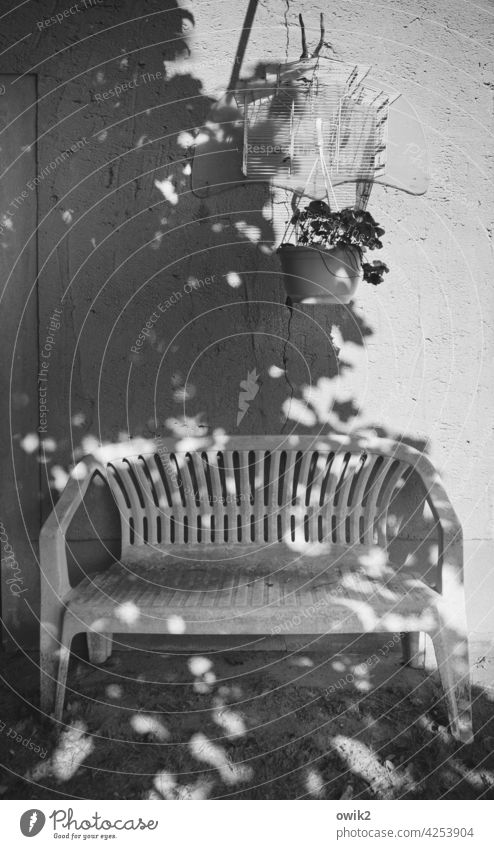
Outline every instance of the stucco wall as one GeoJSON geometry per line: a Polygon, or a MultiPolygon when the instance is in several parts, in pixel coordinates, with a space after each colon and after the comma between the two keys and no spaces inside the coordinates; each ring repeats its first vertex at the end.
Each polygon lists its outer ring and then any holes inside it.
{"type": "MultiPolygon", "coordinates": [[[[306,306],[289,313],[274,254],[285,209],[280,193],[272,199],[264,186],[242,185],[203,199],[190,192],[190,152],[184,132],[195,133],[228,81],[246,5],[221,1],[189,3],[181,12],[173,0],[94,4],[45,27],[36,23],[68,7],[63,1],[28,6],[12,14],[0,42],[1,49],[32,33],[0,59],[1,72],[35,74],[38,88],[37,173],[74,144],[77,150],[39,181],[37,193],[39,342],[42,349],[53,309],[62,310],[47,376],[49,407],[45,434],[48,462],[41,467],[43,515],[63,481],[72,456],[91,448],[92,442],[160,431],[180,433],[184,423],[199,430],[236,429],[239,384],[255,369],[261,389],[237,431],[250,433],[372,428],[426,447],[441,473],[465,529],[470,623],[474,641],[494,637],[489,598],[493,598],[492,387],[494,293],[491,280],[493,215],[491,197],[493,92],[492,7],[455,2],[342,2],[329,10],[325,4],[276,0],[258,6],[243,69],[247,74],[260,62],[299,58],[300,48],[297,14],[303,11],[310,41],[317,42],[319,11],[326,12],[326,36],[337,58],[375,66],[383,80],[409,96],[423,122],[432,165],[431,187],[423,198],[375,187],[368,207],[386,229],[384,257],[391,270],[381,288],[362,285],[351,309],[306,306]],[[144,346],[137,345],[139,332],[154,313],[158,317],[144,346]],[[201,282],[192,294],[183,289],[191,277],[201,282]]],[[[26,565],[33,610],[38,600],[35,556],[26,565]]],[[[18,520],[14,534],[26,533],[18,520]]]]}

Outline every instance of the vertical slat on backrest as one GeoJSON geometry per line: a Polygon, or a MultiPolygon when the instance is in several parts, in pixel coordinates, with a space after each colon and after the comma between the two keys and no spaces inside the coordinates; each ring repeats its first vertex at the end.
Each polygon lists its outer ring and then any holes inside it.
{"type": "Polygon", "coordinates": [[[225,511],[228,519],[228,537],[227,542],[234,543],[238,541],[237,519],[237,494],[233,458],[233,451],[223,451],[223,457],[225,478],[226,494],[226,507],[225,511]]]}
{"type": "MultiPolygon", "coordinates": [[[[367,494],[364,510],[364,543],[370,546],[376,542],[375,538],[376,530],[375,524],[377,503],[380,495],[383,482],[394,460],[392,457],[384,457],[377,473],[375,477],[370,484],[370,488],[367,494]]],[[[374,466],[379,462],[380,457],[375,455],[374,466]]]]}
{"type": "Polygon", "coordinates": [[[342,482],[340,479],[340,486],[338,492],[338,497],[334,512],[336,519],[336,541],[343,544],[354,540],[347,539],[347,530],[349,537],[350,511],[349,502],[352,488],[355,484],[355,474],[361,462],[361,457],[355,454],[351,454],[347,464],[344,468],[344,478],[342,482]]]}
{"type": "Polygon", "coordinates": [[[131,513],[134,529],[134,544],[143,544],[144,540],[144,525],[143,520],[145,513],[145,509],[141,505],[141,501],[133,478],[131,473],[132,463],[124,459],[116,466],[119,474],[124,484],[131,503],[131,513]]]}
{"type": "Polygon", "coordinates": [[[316,464],[313,470],[313,475],[308,507],[309,515],[309,537],[312,542],[319,541],[319,527],[320,507],[321,493],[328,461],[328,451],[318,451],[316,464]]]}
{"type": "Polygon", "coordinates": [[[363,541],[363,530],[361,533],[361,520],[364,521],[364,509],[363,500],[366,488],[368,482],[374,466],[373,458],[366,455],[362,467],[360,471],[353,496],[353,508],[351,512],[350,525],[351,542],[359,542],[363,541]]]}
{"type": "Polygon", "coordinates": [[[378,498],[378,513],[376,519],[376,525],[378,537],[378,544],[385,548],[387,544],[387,521],[389,504],[397,484],[407,468],[406,464],[402,462],[396,461],[396,468],[394,468],[388,478],[383,481],[381,492],[378,498]]]}
{"type": "Polygon", "coordinates": [[[144,460],[140,457],[133,461],[131,466],[139,485],[144,502],[144,508],[143,519],[146,519],[147,528],[143,532],[144,538],[146,542],[157,543],[156,514],[156,505],[151,484],[149,479],[146,475],[144,467],[144,460]]]}
{"type": "Polygon", "coordinates": [[[257,449],[254,453],[254,538],[256,542],[262,542],[264,539],[264,520],[265,510],[264,497],[265,495],[264,464],[265,451],[257,449]]]}
{"type": "Polygon", "coordinates": [[[133,532],[131,533],[131,529],[130,520],[132,516],[132,507],[126,485],[125,481],[112,464],[108,464],[107,469],[107,477],[109,485],[116,502],[120,514],[121,520],[122,548],[127,547],[130,543],[131,535],[133,536],[133,532]]]}
{"type": "Polygon", "coordinates": [[[197,495],[199,502],[198,508],[199,512],[201,527],[201,541],[206,542],[211,542],[211,517],[213,513],[213,509],[209,494],[206,477],[203,458],[201,452],[191,452],[191,458],[197,483],[197,495]]]}
{"type": "Polygon", "coordinates": [[[225,512],[222,499],[223,495],[220,472],[218,464],[219,460],[219,452],[215,451],[211,451],[207,453],[212,492],[211,493],[213,508],[214,524],[215,530],[214,535],[216,544],[224,542],[224,520],[225,512]]]}
{"type": "Polygon", "coordinates": [[[346,453],[342,450],[335,453],[330,469],[328,482],[326,487],[325,498],[325,517],[327,525],[326,540],[335,542],[337,538],[337,519],[335,513],[335,497],[336,491],[345,467],[346,457],[346,453]]]}
{"type": "Polygon", "coordinates": [[[270,453],[269,473],[269,477],[266,483],[268,487],[268,507],[267,509],[268,519],[267,523],[268,527],[268,538],[270,542],[278,540],[278,525],[279,505],[278,501],[279,493],[279,482],[281,455],[281,451],[277,450],[270,453]]]}
{"type": "Polygon", "coordinates": [[[282,507],[281,510],[281,523],[282,539],[291,540],[291,521],[293,513],[293,507],[292,503],[294,476],[297,453],[295,450],[288,450],[286,453],[286,459],[283,477],[283,484],[281,496],[282,507]]]}
{"type": "Polygon", "coordinates": [[[180,479],[182,484],[182,492],[185,499],[185,509],[182,521],[183,527],[184,540],[193,543],[198,541],[197,536],[197,521],[198,511],[196,503],[194,484],[189,470],[186,453],[181,452],[177,452],[175,456],[179,470],[180,479]]]}
{"type": "Polygon", "coordinates": [[[296,504],[294,513],[295,517],[295,541],[299,543],[304,542],[306,538],[305,529],[305,519],[307,512],[306,503],[306,496],[309,477],[309,472],[312,460],[313,452],[309,450],[303,452],[299,470],[299,474],[297,482],[296,499],[296,504]]]}
{"type": "Polygon", "coordinates": [[[147,465],[154,485],[158,500],[158,512],[157,519],[159,516],[161,531],[161,543],[170,543],[171,539],[170,526],[170,522],[172,515],[172,510],[170,506],[164,483],[154,455],[146,456],[147,465]]]}
{"type": "Polygon", "coordinates": [[[171,538],[171,542],[184,543],[184,522],[185,512],[180,491],[178,476],[178,463],[175,467],[176,455],[171,453],[167,455],[166,463],[163,463],[163,468],[172,503],[172,512],[173,532],[170,528],[171,538]]]}
{"type": "Polygon", "coordinates": [[[252,508],[250,494],[249,465],[249,452],[242,449],[239,453],[239,457],[240,491],[241,495],[240,502],[240,509],[242,532],[242,542],[251,542],[251,522],[252,508]]]}
{"type": "Polygon", "coordinates": [[[320,458],[324,464],[324,468],[322,474],[322,478],[319,485],[321,490],[317,512],[317,522],[321,527],[320,537],[322,542],[331,541],[332,537],[331,527],[332,509],[331,482],[331,471],[335,456],[333,451],[320,453],[320,458]]]}

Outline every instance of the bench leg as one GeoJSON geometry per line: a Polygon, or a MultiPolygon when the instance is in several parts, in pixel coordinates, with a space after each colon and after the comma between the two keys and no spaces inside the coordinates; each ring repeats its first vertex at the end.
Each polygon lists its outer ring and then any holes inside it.
{"type": "Polygon", "coordinates": [[[89,659],[93,664],[102,664],[111,656],[112,648],[112,633],[100,633],[93,631],[87,631],[87,640],[89,659]]]}
{"type": "Polygon", "coordinates": [[[40,674],[40,708],[46,714],[50,715],[54,708],[58,666],[62,635],[62,628],[64,609],[62,604],[53,605],[48,609],[42,610],[40,628],[40,656],[39,660],[40,674]]]}
{"type": "Polygon", "coordinates": [[[454,629],[449,625],[440,621],[438,629],[430,634],[433,644],[439,672],[447,703],[451,733],[459,742],[468,743],[473,742],[472,714],[470,684],[468,646],[466,635],[466,623],[459,618],[455,623],[454,629]]]}
{"type": "Polygon", "coordinates": [[[63,712],[63,708],[65,693],[65,689],[69,663],[70,659],[70,645],[68,646],[63,646],[60,651],[60,660],[58,670],[58,677],[55,701],[54,715],[55,721],[61,721],[63,712]]]}
{"type": "Polygon", "coordinates": [[[423,669],[425,665],[425,634],[422,632],[411,632],[402,634],[401,640],[402,644],[403,660],[406,665],[412,668],[423,669]]]}
{"type": "Polygon", "coordinates": [[[59,654],[59,660],[57,674],[54,714],[55,721],[61,721],[62,719],[64,701],[67,677],[71,651],[71,645],[73,637],[81,630],[80,624],[71,620],[70,616],[65,617],[59,654]]]}

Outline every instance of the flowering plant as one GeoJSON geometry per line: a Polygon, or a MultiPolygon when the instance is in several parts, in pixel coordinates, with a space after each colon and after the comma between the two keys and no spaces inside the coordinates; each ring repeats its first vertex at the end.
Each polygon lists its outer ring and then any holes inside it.
{"type": "MultiPolygon", "coordinates": [[[[352,247],[358,251],[362,261],[365,250],[372,250],[382,248],[381,236],[385,233],[367,210],[347,208],[332,213],[330,207],[323,201],[313,201],[303,210],[297,210],[290,221],[295,227],[296,238],[299,245],[311,245],[329,249],[337,247],[352,247]]],[[[389,270],[384,262],[376,260],[371,263],[362,263],[363,275],[365,280],[373,285],[378,285],[389,270]]]]}

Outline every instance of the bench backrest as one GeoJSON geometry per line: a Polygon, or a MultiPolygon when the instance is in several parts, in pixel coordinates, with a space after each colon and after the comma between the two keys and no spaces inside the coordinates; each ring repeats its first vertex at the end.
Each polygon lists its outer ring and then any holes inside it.
{"type": "Polygon", "coordinates": [[[193,440],[159,440],[149,449],[112,460],[106,464],[107,476],[121,515],[123,547],[146,543],[223,545],[227,543],[257,544],[284,541],[294,543],[330,542],[349,545],[378,543],[386,546],[386,521],[389,504],[396,488],[414,465],[414,455],[421,460],[422,454],[392,442],[387,448],[367,448],[350,440],[307,437],[257,437],[228,438],[221,442],[193,440]]]}

